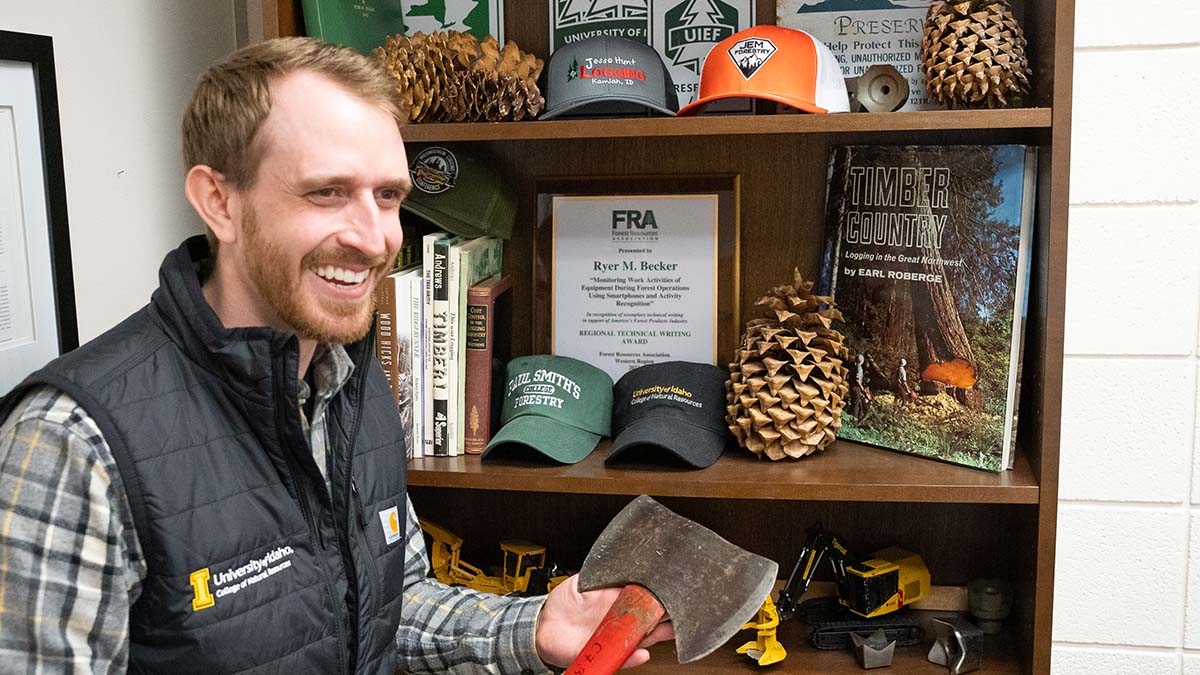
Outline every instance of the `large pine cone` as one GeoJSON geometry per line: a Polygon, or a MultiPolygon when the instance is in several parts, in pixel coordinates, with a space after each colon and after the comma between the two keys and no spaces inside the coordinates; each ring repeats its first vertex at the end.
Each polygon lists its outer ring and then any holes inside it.
{"type": "Polygon", "coordinates": [[[792,285],[777,286],[754,304],[767,308],[768,316],[751,320],[741,340],[734,363],[729,364],[731,374],[727,384],[727,424],[740,445],[757,455],[776,460],[786,457],[798,458],[825,448],[834,440],[841,425],[841,414],[848,392],[848,370],[843,364],[849,355],[844,336],[832,327],[832,321],[842,319],[841,313],[833,307],[831,297],[812,295],[813,282],[805,282],[796,269],[792,285]]]}
{"type": "Polygon", "coordinates": [[[921,48],[921,60],[927,84],[928,95],[934,101],[950,107],[995,107],[1016,102],[1029,91],[1030,68],[1026,55],[1026,40],[1007,0],[974,0],[944,1],[930,5],[925,24],[921,48]]]}
{"type": "Polygon", "coordinates": [[[411,122],[507,121],[535,117],[545,104],[536,83],[544,63],[532,54],[524,52],[511,40],[501,49],[494,37],[489,36],[481,43],[471,34],[449,31],[428,34],[418,33],[411,36],[393,36],[373,53],[396,81],[396,100],[411,122]]]}

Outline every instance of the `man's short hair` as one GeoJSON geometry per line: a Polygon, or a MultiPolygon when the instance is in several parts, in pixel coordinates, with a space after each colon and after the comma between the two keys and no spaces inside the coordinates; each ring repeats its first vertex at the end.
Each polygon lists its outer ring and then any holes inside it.
{"type": "MultiPolygon", "coordinates": [[[[352,49],[310,38],[293,37],[268,40],[241,49],[211,67],[200,77],[183,117],[182,141],[185,166],[207,165],[219,172],[237,189],[244,190],[253,186],[266,146],[259,132],[271,109],[271,83],[293,72],[307,70],[327,77],[353,94],[386,110],[402,125],[403,118],[393,98],[394,84],[384,69],[371,59],[352,49]]],[[[209,230],[209,243],[215,253],[216,240],[209,230]]]]}

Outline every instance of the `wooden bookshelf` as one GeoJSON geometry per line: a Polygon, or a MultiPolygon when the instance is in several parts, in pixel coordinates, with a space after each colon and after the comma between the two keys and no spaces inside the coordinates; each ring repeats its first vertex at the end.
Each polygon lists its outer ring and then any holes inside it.
{"type": "Polygon", "coordinates": [[[757,499],[904,502],[1019,504],[1038,504],[1039,487],[1026,457],[1017,455],[1014,470],[993,474],[933,461],[914,461],[912,457],[841,440],[828,450],[800,461],[772,465],[745,452],[728,451],[716,464],[698,472],[683,467],[665,468],[661,465],[604,466],[610,443],[606,438],[587,458],[575,465],[548,466],[544,463],[481,462],[479,456],[429,457],[412,460],[409,466],[409,484],[429,487],[624,495],[650,494],[660,496],[710,498],[755,495],[757,499]]]}
{"type": "MultiPolygon", "coordinates": [[[[754,638],[753,631],[743,631],[723,647],[701,660],[687,665],[685,671],[680,671],[676,656],[670,644],[657,645],[651,649],[651,662],[637,671],[638,675],[665,675],[669,673],[685,672],[689,675],[728,675],[732,673],[786,673],[790,675],[827,675],[835,673],[870,672],[861,670],[850,651],[817,650],[806,642],[801,625],[785,623],[779,631],[779,639],[788,652],[784,662],[765,668],[760,668],[747,657],[735,653],[737,646],[754,638]]],[[[1019,675],[1022,671],[1020,654],[1014,650],[1011,638],[1004,636],[985,638],[983,650],[983,668],[978,672],[990,675],[1019,675]]],[[[945,675],[947,668],[927,661],[929,645],[922,644],[904,647],[897,647],[890,667],[876,671],[890,675],[945,675]]]]}
{"type": "MultiPolygon", "coordinates": [[[[538,182],[572,176],[739,176],[738,285],[732,303],[717,309],[742,325],[755,298],[798,268],[811,279],[819,270],[828,152],[831,145],[862,143],[1021,143],[1039,146],[1039,176],[1016,467],[998,476],[842,442],[821,454],[795,462],[770,463],[731,451],[707,471],[603,465],[605,447],[572,467],[483,464],[476,457],[420,459],[409,466],[410,493],[418,512],[464,536],[463,558],[484,566],[498,561],[497,540],[515,536],[547,544],[552,559],[576,567],[605,523],[635,494],[644,493],[790,570],[810,523],[819,520],[855,550],[866,552],[894,544],[921,552],[939,585],[964,585],[977,576],[1004,576],[1015,584],[1015,605],[1005,635],[992,641],[981,674],[1049,673],[1058,482],[1075,0],[1012,0],[1029,42],[1033,92],[1022,109],[828,115],[781,114],[415,125],[403,130],[407,141],[465,142],[490,155],[519,188],[517,227],[506,250],[505,272],[514,276],[513,353],[530,354],[547,327],[534,324],[532,305],[546,301],[546,286],[533,269],[538,182]]],[[[847,652],[818,652],[806,646],[796,625],[780,629],[789,658],[770,670],[778,675],[847,674],[861,671],[847,652]]],[[[548,55],[547,5],[540,0],[505,0],[506,37],[546,59],[548,55]]],[[[758,666],[731,651],[747,632],[699,663],[680,669],[667,645],[655,649],[655,662],[638,673],[759,673],[758,666]]],[[[267,36],[297,34],[303,25],[296,0],[263,0],[267,36]]],[[[925,660],[928,645],[900,650],[889,673],[932,675],[946,670],[925,660]]],[[[757,2],[758,23],[774,23],[775,3],[757,2]]]]}
{"type": "Polygon", "coordinates": [[[500,123],[421,124],[408,126],[403,132],[408,141],[509,141],[549,139],[628,138],[667,136],[683,136],[813,134],[942,130],[1046,129],[1051,127],[1052,112],[1048,107],[1004,110],[930,111],[895,113],[867,113],[847,115],[801,115],[797,114],[751,115],[716,115],[673,118],[659,117],[608,119],[531,121],[500,123]]]}

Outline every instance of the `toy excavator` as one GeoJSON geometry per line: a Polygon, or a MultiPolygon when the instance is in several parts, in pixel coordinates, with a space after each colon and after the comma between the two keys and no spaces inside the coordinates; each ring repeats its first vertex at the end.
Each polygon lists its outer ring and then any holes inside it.
{"type": "Polygon", "coordinates": [[[828,559],[833,572],[838,592],[838,603],[860,617],[872,618],[887,614],[919,601],[930,592],[930,573],[919,555],[897,547],[891,547],[875,552],[870,559],[863,560],[849,552],[834,535],[816,525],[807,531],[807,537],[796,564],[784,588],[780,590],[776,604],[782,620],[786,620],[796,614],[800,599],[808,588],[816,571],[823,559],[828,559]]]}
{"type": "Polygon", "coordinates": [[[443,527],[424,519],[418,518],[421,529],[431,537],[430,556],[432,569],[437,579],[444,584],[465,586],[480,591],[502,595],[543,595],[566,579],[568,575],[557,575],[555,566],[547,568],[545,563],[546,551],[544,546],[520,540],[506,540],[499,543],[503,554],[503,565],[499,576],[486,575],[481,569],[462,560],[460,556],[463,539],[443,527]]]}
{"type": "Polygon", "coordinates": [[[804,620],[813,625],[812,644],[821,649],[841,649],[846,647],[855,633],[883,630],[888,638],[904,645],[920,642],[922,629],[907,617],[884,623],[867,621],[896,611],[925,597],[930,591],[930,573],[920,556],[897,547],[891,547],[875,552],[872,558],[863,560],[848,551],[833,534],[825,531],[818,525],[809,528],[803,548],[785,586],[779,591],[777,601],[766,598],[756,621],[747,623],[742,629],[757,629],[757,639],[740,646],[736,652],[752,657],[762,667],[783,660],[787,655],[776,639],[777,625],[802,613],[800,603],[822,561],[827,559],[832,569],[838,591],[837,605],[816,601],[805,603],[804,620]],[[846,609],[856,617],[842,615],[846,609]],[[841,606],[845,610],[831,611],[841,606]]]}

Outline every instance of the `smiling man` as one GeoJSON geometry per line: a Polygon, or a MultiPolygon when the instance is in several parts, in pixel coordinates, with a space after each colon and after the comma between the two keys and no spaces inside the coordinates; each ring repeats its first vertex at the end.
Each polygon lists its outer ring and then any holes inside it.
{"type": "MultiPolygon", "coordinates": [[[[215,65],[201,78],[184,117],[185,194],[209,230],[166,256],[151,303],[114,328],[35,373],[0,402],[0,672],[311,673],[540,673],[570,663],[618,591],[578,593],[573,577],[545,598],[511,599],[443,586],[430,579],[424,543],[405,492],[405,450],[392,396],[372,349],[373,291],[402,242],[398,210],[411,182],[389,79],[357,52],[311,40],[283,39],[252,46],[215,65]]],[[[665,623],[646,640],[647,645],[672,634],[665,623]]],[[[649,654],[641,648],[626,665],[644,662],[649,654]]]]}

